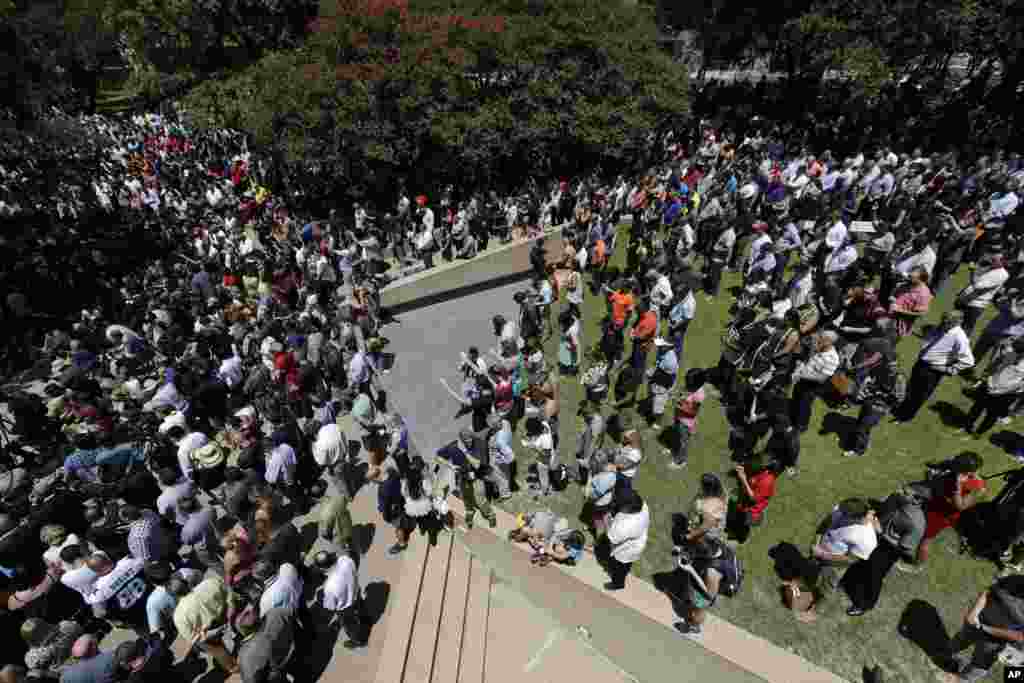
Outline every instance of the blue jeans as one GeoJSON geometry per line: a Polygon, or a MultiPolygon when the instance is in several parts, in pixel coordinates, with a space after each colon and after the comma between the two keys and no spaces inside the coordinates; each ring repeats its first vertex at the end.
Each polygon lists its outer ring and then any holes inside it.
{"type": "Polygon", "coordinates": [[[672,335],[672,339],[678,362],[681,368],[683,364],[683,356],[685,336],[689,325],[691,321],[684,321],[672,335]]]}
{"type": "Polygon", "coordinates": [[[851,450],[859,454],[864,454],[870,446],[870,440],[871,432],[880,422],[885,412],[869,404],[864,404],[861,408],[857,422],[856,429],[851,436],[851,450]]]}

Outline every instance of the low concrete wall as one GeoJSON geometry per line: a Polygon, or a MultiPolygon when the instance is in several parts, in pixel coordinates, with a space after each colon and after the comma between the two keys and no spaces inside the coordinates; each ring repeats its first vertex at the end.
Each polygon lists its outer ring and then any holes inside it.
{"type": "MultiPolygon", "coordinates": [[[[504,245],[469,260],[438,264],[441,258],[435,254],[435,268],[404,278],[389,285],[381,294],[382,305],[394,313],[431,305],[440,301],[468,295],[479,291],[502,286],[527,278],[531,270],[529,258],[530,251],[536,239],[504,245]]],[[[548,262],[557,259],[561,251],[561,226],[544,235],[546,251],[548,262]]]]}

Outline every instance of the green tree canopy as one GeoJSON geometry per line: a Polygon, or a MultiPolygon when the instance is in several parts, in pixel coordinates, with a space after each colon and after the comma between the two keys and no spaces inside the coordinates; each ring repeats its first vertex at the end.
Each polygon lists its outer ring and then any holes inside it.
{"type": "Polygon", "coordinates": [[[464,0],[418,0],[413,8],[394,0],[324,0],[318,20],[301,48],[273,51],[237,75],[203,84],[181,103],[198,124],[238,126],[252,133],[257,143],[277,144],[286,160],[311,159],[333,162],[346,187],[383,174],[411,177],[419,187],[446,182],[513,182],[530,173],[579,171],[599,163],[614,164],[637,156],[646,135],[667,119],[687,112],[687,75],[655,47],[653,12],[617,2],[502,0],[481,3],[464,0]]]}

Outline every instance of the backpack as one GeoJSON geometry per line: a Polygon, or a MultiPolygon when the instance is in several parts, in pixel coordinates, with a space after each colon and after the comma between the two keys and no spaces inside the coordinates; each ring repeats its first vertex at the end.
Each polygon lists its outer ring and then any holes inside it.
{"type": "Polygon", "coordinates": [[[712,561],[711,566],[721,573],[723,578],[720,584],[719,593],[728,597],[735,597],[741,589],[745,574],[742,562],[733,549],[724,543],[721,544],[722,552],[720,556],[712,561]]]}

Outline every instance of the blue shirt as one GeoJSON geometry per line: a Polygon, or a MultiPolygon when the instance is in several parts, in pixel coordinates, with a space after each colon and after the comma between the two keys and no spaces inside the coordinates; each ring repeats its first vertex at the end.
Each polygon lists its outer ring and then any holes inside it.
{"type": "Polygon", "coordinates": [[[96,656],[66,668],[61,675],[59,683],[114,683],[117,672],[117,668],[114,658],[114,649],[106,652],[102,652],[96,656]]]}
{"type": "Polygon", "coordinates": [[[1002,308],[998,316],[993,319],[985,329],[984,334],[1001,336],[1006,337],[1012,337],[1024,335],[1024,318],[1018,318],[1014,317],[1008,308],[1002,308]]]}
{"type": "Polygon", "coordinates": [[[162,586],[158,586],[150,595],[146,604],[147,623],[150,633],[155,633],[173,624],[173,613],[178,600],[162,586]]]}
{"type": "Polygon", "coordinates": [[[668,347],[666,351],[659,355],[656,365],[658,368],[667,373],[674,376],[678,373],[678,361],[674,348],[668,347]]]}

